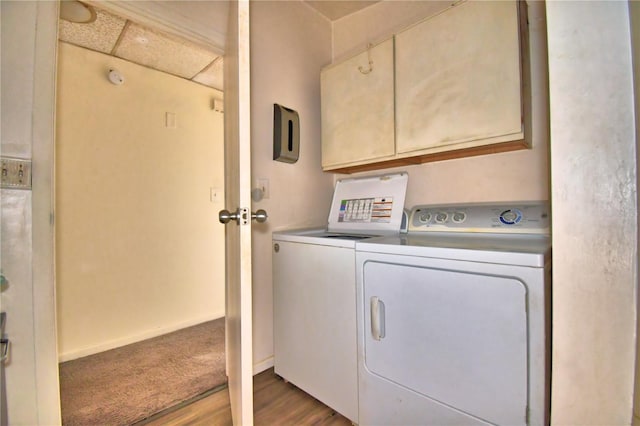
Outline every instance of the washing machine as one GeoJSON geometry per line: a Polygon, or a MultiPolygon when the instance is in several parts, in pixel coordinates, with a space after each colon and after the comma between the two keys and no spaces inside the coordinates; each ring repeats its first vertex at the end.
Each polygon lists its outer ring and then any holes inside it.
{"type": "Polygon", "coordinates": [[[549,205],[543,202],[517,202],[512,203],[417,206],[411,210],[408,234],[356,242],[356,257],[359,396],[359,424],[367,425],[546,425],[549,421],[550,328],[550,268],[549,205]]]}
{"type": "Polygon", "coordinates": [[[358,410],[355,251],[355,243],[378,237],[398,235],[401,227],[408,176],[405,172],[360,178],[341,179],[336,183],[327,226],[320,229],[287,230],[273,233],[274,371],[279,375],[357,424],[358,410]]]}

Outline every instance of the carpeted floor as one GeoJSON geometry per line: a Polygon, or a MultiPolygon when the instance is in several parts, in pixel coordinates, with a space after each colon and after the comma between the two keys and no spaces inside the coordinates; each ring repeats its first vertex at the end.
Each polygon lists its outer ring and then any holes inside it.
{"type": "Polygon", "coordinates": [[[127,425],[137,422],[165,409],[197,396],[226,382],[225,365],[225,353],[224,318],[222,318],[151,339],[60,364],[60,375],[62,422],[64,426],[85,425],[127,425]]]}

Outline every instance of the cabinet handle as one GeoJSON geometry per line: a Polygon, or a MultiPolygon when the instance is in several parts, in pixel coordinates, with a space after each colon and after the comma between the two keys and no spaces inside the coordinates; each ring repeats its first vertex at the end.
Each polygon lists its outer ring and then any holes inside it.
{"type": "Polygon", "coordinates": [[[371,330],[372,336],[374,340],[379,341],[385,337],[385,306],[382,300],[380,300],[376,295],[370,298],[371,330]]]}
{"type": "Polygon", "coordinates": [[[365,67],[359,66],[358,69],[361,73],[365,75],[371,73],[373,70],[373,62],[371,56],[371,50],[373,46],[373,44],[369,43],[367,47],[368,63],[368,69],[363,68],[365,67]]]}

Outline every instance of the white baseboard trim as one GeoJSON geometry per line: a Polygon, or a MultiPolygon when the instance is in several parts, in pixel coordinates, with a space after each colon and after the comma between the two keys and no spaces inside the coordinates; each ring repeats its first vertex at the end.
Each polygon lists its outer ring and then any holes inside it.
{"type": "Polygon", "coordinates": [[[275,357],[271,356],[257,363],[254,363],[253,368],[253,375],[256,375],[274,366],[274,358],[275,357]]]}
{"type": "Polygon", "coordinates": [[[66,352],[58,354],[58,362],[63,362],[91,355],[113,349],[133,343],[160,336],[180,329],[185,328],[209,321],[224,317],[224,312],[220,312],[204,317],[192,319],[160,328],[156,328],[134,335],[112,340],[96,345],[66,352]]]}

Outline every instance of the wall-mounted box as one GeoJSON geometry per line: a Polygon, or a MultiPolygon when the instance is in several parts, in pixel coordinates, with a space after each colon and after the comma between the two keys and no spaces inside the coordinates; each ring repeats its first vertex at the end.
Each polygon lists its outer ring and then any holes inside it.
{"type": "Polygon", "coordinates": [[[300,130],[299,117],[297,112],[291,109],[278,104],[274,104],[273,158],[274,160],[289,163],[295,163],[299,157],[299,140],[300,130]]]}

